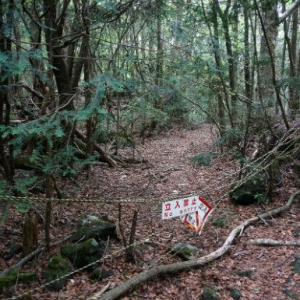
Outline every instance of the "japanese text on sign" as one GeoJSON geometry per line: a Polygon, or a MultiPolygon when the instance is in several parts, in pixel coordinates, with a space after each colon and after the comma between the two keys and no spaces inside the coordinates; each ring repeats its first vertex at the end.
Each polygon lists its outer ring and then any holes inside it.
{"type": "Polygon", "coordinates": [[[201,211],[203,215],[205,215],[209,208],[207,206],[205,202],[201,197],[197,196],[190,196],[192,197],[183,198],[170,201],[164,202],[162,208],[162,219],[168,219],[188,214],[193,213],[200,210],[201,211]]]}

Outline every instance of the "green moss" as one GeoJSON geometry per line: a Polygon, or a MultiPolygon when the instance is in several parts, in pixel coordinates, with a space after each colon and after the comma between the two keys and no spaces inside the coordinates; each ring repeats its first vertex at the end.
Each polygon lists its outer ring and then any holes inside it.
{"type": "Polygon", "coordinates": [[[66,277],[63,276],[67,275],[69,272],[69,266],[67,262],[61,255],[57,254],[56,254],[54,255],[53,255],[48,264],[45,270],[45,278],[47,283],[48,283],[61,277],[63,277],[63,278],[56,281],[46,286],[47,289],[54,290],[58,290],[62,289],[65,283],[66,277]]]}
{"type": "Polygon", "coordinates": [[[3,288],[9,286],[16,284],[18,282],[29,282],[37,279],[37,275],[35,272],[19,273],[18,272],[16,269],[8,274],[0,278],[0,290],[2,291],[3,288]]]}

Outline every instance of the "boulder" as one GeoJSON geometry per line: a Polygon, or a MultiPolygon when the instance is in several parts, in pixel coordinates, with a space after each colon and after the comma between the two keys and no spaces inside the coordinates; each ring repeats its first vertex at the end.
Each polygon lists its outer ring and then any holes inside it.
{"type": "Polygon", "coordinates": [[[106,245],[104,242],[97,242],[93,237],[83,242],[75,244],[70,243],[61,247],[61,255],[68,258],[71,262],[75,268],[81,268],[90,264],[92,265],[87,268],[87,270],[92,271],[96,268],[96,264],[92,264],[94,262],[100,259],[105,251],[106,245]]]}
{"type": "Polygon", "coordinates": [[[66,260],[59,254],[54,254],[51,258],[45,270],[45,278],[47,283],[48,283],[56,279],[58,279],[58,280],[55,281],[46,286],[47,289],[57,291],[63,288],[66,280],[66,277],[63,276],[65,276],[69,273],[70,269],[68,264],[66,260]],[[59,279],[60,277],[64,277],[63,278],[59,279]]]}
{"type": "Polygon", "coordinates": [[[112,221],[107,220],[101,216],[97,215],[88,215],[86,216],[81,218],[79,222],[79,224],[76,231],[72,237],[71,239],[73,243],[74,242],[85,240],[92,238],[97,239],[95,240],[100,241],[100,239],[105,239],[105,240],[109,237],[117,238],[116,230],[116,226],[114,222],[112,221]]]}
{"type": "Polygon", "coordinates": [[[215,287],[205,287],[202,294],[201,299],[202,300],[219,300],[220,298],[220,297],[217,293],[215,287]]]}
{"type": "Polygon", "coordinates": [[[227,288],[229,289],[231,297],[235,300],[237,300],[241,299],[242,295],[241,291],[238,289],[231,287],[227,288]]]}

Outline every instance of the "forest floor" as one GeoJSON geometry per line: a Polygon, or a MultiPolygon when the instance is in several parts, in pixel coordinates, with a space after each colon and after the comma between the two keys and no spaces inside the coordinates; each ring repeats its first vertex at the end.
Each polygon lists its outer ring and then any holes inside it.
{"type": "MultiPolygon", "coordinates": [[[[37,288],[32,294],[32,299],[87,299],[107,285],[112,289],[141,272],[155,266],[183,261],[179,257],[168,252],[169,247],[176,243],[183,242],[196,246],[199,250],[195,257],[201,257],[210,253],[221,247],[231,230],[247,219],[258,215],[278,206],[282,206],[297,189],[292,183],[290,169],[283,170],[283,183],[269,204],[255,204],[247,206],[236,206],[231,203],[228,196],[229,185],[236,179],[239,168],[238,162],[227,152],[215,156],[210,166],[197,166],[190,159],[198,153],[218,150],[214,144],[216,135],[210,125],[205,124],[194,130],[172,130],[137,144],[135,149],[119,150],[123,157],[134,158],[141,163],[129,163],[127,167],[111,168],[104,163],[100,163],[91,168],[89,178],[83,173],[77,179],[77,186],[65,184],[63,188],[69,198],[82,199],[80,203],[57,204],[53,206],[53,217],[51,231],[51,237],[53,242],[64,238],[73,231],[79,218],[87,214],[98,214],[107,216],[110,220],[117,221],[121,215],[121,225],[126,236],[129,236],[134,210],[138,212],[137,226],[135,240],[139,244],[136,248],[136,264],[126,263],[122,242],[111,238],[107,254],[100,265],[105,269],[112,271],[111,276],[98,282],[91,281],[86,272],[75,273],[67,282],[64,289],[58,292],[51,292],[41,286],[44,282],[43,271],[51,255],[59,251],[59,247],[53,247],[50,253],[42,252],[22,268],[22,271],[36,270],[40,276],[38,282],[15,285],[13,289],[4,289],[1,299],[6,299],[14,295],[37,288]],[[181,222],[179,218],[162,220],[162,203],[171,199],[181,198],[191,194],[203,197],[214,209],[200,235],[181,222]],[[117,203],[86,203],[83,199],[115,199],[117,203]],[[145,199],[144,203],[126,203],[118,204],[118,199],[145,199]]],[[[201,267],[189,269],[173,274],[167,274],[150,279],[127,293],[121,299],[125,300],[156,299],[179,299],[200,300],[204,287],[215,287],[221,299],[233,299],[230,292],[232,288],[240,290],[243,299],[264,299],[269,300],[300,299],[300,275],[294,272],[291,263],[300,256],[299,249],[294,246],[282,246],[266,247],[247,244],[248,239],[263,238],[285,241],[300,241],[300,203],[297,198],[290,210],[274,218],[258,222],[244,230],[235,241],[230,250],[218,259],[201,267]]],[[[4,245],[8,241],[21,241],[21,233],[24,214],[12,211],[7,220],[0,224],[0,271],[21,259],[20,254],[8,261],[2,259],[7,250],[4,245]]],[[[42,213],[45,204],[39,202],[38,207],[42,213]]],[[[43,241],[42,229],[39,237],[43,241]]]]}

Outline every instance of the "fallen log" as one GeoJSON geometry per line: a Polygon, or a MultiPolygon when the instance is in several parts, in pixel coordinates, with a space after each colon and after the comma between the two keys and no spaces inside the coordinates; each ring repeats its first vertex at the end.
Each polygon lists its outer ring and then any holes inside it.
{"type": "Polygon", "coordinates": [[[250,225],[262,219],[266,219],[277,215],[291,208],[291,206],[295,198],[300,194],[300,190],[291,195],[289,199],[286,204],[280,207],[271,210],[258,216],[249,219],[243,222],[232,230],[222,246],[215,251],[205,256],[198,258],[193,259],[188,261],[165,265],[160,265],[144,271],[138,275],[130,279],[119,286],[107,292],[102,295],[97,296],[97,294],[88,299],[90,300],[113,300],[118,298],[123,295],[130,290],[144,282],[156,276],[181,271],[185,269],[202,266],[210,262],[215,260],[225,254],[230,248],[236,236],[243,233],[244,230],[250,225]]]}

